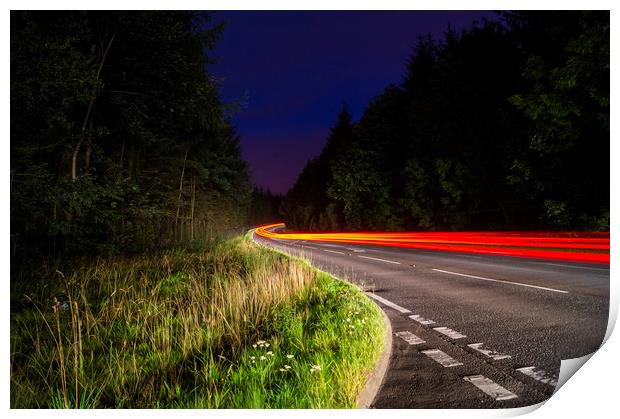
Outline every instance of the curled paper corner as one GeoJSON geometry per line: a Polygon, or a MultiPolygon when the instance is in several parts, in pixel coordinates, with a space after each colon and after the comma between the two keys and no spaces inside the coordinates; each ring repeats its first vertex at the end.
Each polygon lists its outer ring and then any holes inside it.
{"type": "Polygon", "coordinates": [[[594,355],[595,352],[593,352],[584,356],[576,358],[564,360],[561,361],[560,371],[559,375],[558,382],[554,391],[554,395],[585,363],[594,355]]]}
{"type": "MultiPolygon", "coordinates": [[[[558,379],[558,383],[554,391],[554,394],[596,353],[596,351],[589,354],[576,358],[564,360],[561,361],[560,371],[558,379]]],[[[616,323],[618,311],[618,301],[610,301],[609,312],[609,316],[607,326],[606,333],[600,346],[599,349],[605,344],[613,331],[616,323]]]]}
{"type": "MultiPolygon", "coordinates": [[[[561,363],[558,381],[553,394],[555,394],[579,369],[596,353],[594,352],[587,355],[580,357],[561,361],[561,363]]],[[[514,417],[528,414],[538,409],[548,402],[552,396],[551,397],[539,403],[527,406],[509,409],[501,409],[501,414],[497,417],[514,417]]]]}
{"type": "Polygon", "coordinates": [[[613,290],[610,290],[610,294],[609,313],[607,326],[606,333],[603,340],[601,346],[608,340],[615,327],[616,322],[618,314],[618,298],[613,298],[613,290]]]}
{"type": "Polygon", "coordinates": [[[539,403],[521,407],[516,408],[504,409],[500,409],[496,410],[497,414],[496,418],[497,417],[501,417],[505,418],[512,417],[523,416],[528,414],[536,410],[545,404],[548,400],[548,399],[539,403]]]}
{"type": "MultiPolygon", "coordinates": [[[[596,353],[596,351],[589,354],[576,358],[564,360],[561,361],[560,371],[558,379],[558,383],[554,391],[554,394],[596,353]]],[[[615,327],[618,311],[618,300],[612,297],[609,307],[609,316],[605,335],[599,349],[606,343],[615,327]]]]}

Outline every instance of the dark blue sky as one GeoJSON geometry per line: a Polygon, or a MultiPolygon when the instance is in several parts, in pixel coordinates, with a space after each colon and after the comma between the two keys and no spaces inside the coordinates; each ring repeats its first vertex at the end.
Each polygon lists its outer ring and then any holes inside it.
{"type": "Polygon", "coordinates": [[[243,100],[243,107],[234,115],[234,123],[240,136],[243,156],[250,166],[254,183],[283,194],[292,186],[307,160],[318,155],[342,105],[346,104],[355,121],[360,117],[366,104],[390,83],[401,83],[407,61],[419,36],[431,33],[436,38],[440,38],[449,25],[457,30],[471,27],[472,21],[496,17],[492,12],[476,11],[455,12],[449,11],[360,12],[220,11],[215,16],[216,22],[228,22],[222,38],[210,55],[218,61],[209,71],[221,80],[221,93],[226,102],[243,100]]]}

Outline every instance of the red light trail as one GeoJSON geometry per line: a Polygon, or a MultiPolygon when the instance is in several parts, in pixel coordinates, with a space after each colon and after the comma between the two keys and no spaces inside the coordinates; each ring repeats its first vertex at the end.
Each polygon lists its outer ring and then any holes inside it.
{"type": "Polygon", "coordinates": [[[577,233],[567,232],[379,232],[279,233],[270,230],[277,227],[283,227],[284,223],[279,223],[257,227],[255,231],[258,235],[267,238],[287,240],[297,240],[376,245],[429,250],[448,251],[506,256],[568,261],[610,264],[610,233],[584,232],[577,233]]]}

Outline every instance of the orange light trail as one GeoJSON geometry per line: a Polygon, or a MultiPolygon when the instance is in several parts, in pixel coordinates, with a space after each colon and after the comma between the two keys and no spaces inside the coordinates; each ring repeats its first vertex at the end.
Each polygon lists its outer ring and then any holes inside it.
{"type": "Polygon", "coordinates": [[[288,240],[298,240],[388,246],[429,250],[448,251],[543,259],[606,264],[610,264],[610,232],[599,233],[585,232],[576,233],[562,232],[377,232],[279,233],[270,230],[284,226],[283,222],[257,227],[255,231],[261,237],[288,240]]]}

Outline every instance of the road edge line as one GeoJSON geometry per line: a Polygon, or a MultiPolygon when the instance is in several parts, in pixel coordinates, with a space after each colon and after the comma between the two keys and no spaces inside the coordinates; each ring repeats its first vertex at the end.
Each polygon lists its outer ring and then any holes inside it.
{"type": "Polygon", "coordinates": [[[356,408],[361,409],[366,409],[370,408],[385,380],[389,365],[389,360],[391,359],[393,342],[391,322],[382,307],[374,300],[370,299],[380,309],[383,316],[386,331],[384,348],[375,367],[374,371],[370,375],[362,391],[358,394],[356,408]]]}

